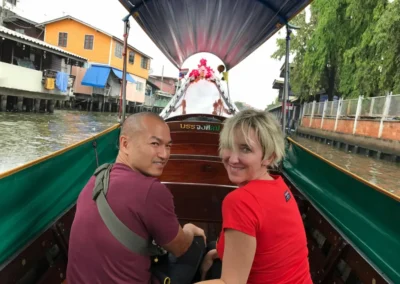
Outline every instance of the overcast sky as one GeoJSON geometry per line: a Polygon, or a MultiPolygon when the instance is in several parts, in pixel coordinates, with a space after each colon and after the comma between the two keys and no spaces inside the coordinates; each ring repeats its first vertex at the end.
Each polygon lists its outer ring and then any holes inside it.
{"type": "MultiPolygon", "coordinates": [[[[127,13],[118,0],[63,0],[19,0],[17,8],[15,11],[25,17],[38,22],[42,22],[66,15],[70,15],[99,28],[122,39],[123,31],[123,24],[122,19],[127,13]]],[[[270,58],[271,54],[276,50],[276,37],[284,37],[283,29],[282,32],[275,35],[268,41],[238,65],[231,70],[229,76],[231,96],[234,101],[243,101],[254,107],[263,109],[276,98],[278,92],[272,88],[273,80],[279,78],[280,68],[283,63],[283,59],[281,62],[270,58]]],[[[178,77],[178,71],[162,53],[138,25],[134,20],[131,20],[131,28],[129,38],[129,43],[153,58],[151,68],[154,75],[161,75],[162,66],[164,65],[164,75],[178,77]]],[[[191,69],[196,68],[202,56],[208,60],[208,64],[216,71],[216,67],[222,62],[217,57],[211,54],[197,54],[188,59],[182,67],[191,69]]]]}

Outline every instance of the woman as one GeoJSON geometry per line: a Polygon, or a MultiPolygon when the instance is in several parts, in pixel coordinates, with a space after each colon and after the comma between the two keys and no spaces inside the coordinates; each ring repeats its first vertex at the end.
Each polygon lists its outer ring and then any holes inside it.
{"type": "Polygon", "coordinates": [[[222,259],[222,270],[220,279],[207,281],[200,283],[224,283],[228,284],[237,283],[271,283],[275,284],[284,283],[312,283],[309,270],[307,242],[302,220],[295,200],[290,190],[281,177],[269,174],[267,170],[268,166],[277,166],[284,155],[284,139],[278,123],[271,115],[263,111],[245,110],[226,120],[220,135],[220,154],[230,180],[239,187],[227,195],[222,204],[222,230],[215,249],[208,252],[202,264],[202,274],[203,280],[215,259],[222,259]]]}

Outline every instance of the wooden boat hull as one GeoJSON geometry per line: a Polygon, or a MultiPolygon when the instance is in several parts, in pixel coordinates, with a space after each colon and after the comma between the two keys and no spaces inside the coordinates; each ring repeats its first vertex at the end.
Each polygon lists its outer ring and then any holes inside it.
{"type": "MultiPolygon", "coordinates": [[[[307,233],[311,273],[315,283],[355,283],[359,280],[365,283],[375,283],[400,282],[399,264],[395,256],[400,254],[400,231],[393,216],[399,216],[400,210],[398,201],[332,165],[304,149],[289,139],[287,155],[280,173],[292,190],[301,211],[307,233]],[[369,231],[376,227],[378,232],[369,231]],[[372,239],[378,244],[373,246],[372,239]]],[[[0,176],[0,187],[8,199],[0,205],[0,238],[6,241],[0,245],[0,283],[59,283],[65,280],[68,252],[69,234],[75,211],[75,203],[80,191],[95,170],[97,163],[113,162],[117,153],[119,128],[116,126],[96,136],[52,155],[0,176]]],[[[196,114],[167,119],[174,143],[171,157],[160,179],[170,189],[174,196],[177,216],[182,224],[192,222],[203,228],[210,240],[216,239],[221,229],[221,204],[225,195],[236,188],[229,180],[226,172],[218,156],[218,133],[222,127],[223,117],[214,116],[215,122],[195,121],[196,114]]]]}

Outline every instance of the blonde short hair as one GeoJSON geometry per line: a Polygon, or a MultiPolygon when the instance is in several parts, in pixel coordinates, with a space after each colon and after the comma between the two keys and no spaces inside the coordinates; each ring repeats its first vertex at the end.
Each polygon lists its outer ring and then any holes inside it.
{"type": "Polygon", "coordinates": [[[248,110],[241,111],[232,117],[225,120],[223,128],[220,134],[219,150],[221,155],[222,150],[227,149],[233,150],[234,146],[234,130],[241,129],[247,144],[249,144],[249,130],[252,129],[254,130],[262,149],[263,155],[263,160],[272,158],[271,162],[271,166],[278,166],[279,162],[283,159],[285,151],[285,145],[283,133],[275,117],[265,111],[260,111],[253,109],[246,109],[248,110]]]}

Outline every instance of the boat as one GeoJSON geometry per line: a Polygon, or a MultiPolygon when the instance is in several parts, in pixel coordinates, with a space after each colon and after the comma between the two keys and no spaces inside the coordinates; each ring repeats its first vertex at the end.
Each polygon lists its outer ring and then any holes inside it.
{"type": "MultiPolygon", "coordinates": [[[[400,283],[400,228],[399,224],[400,208],[400,198],[330,162],[287,137],[286,156],[280,168],[270,170],[282,176],[291,189],[301,211],[308,241],[310,269],[314,283],[400,283]]],[[[0,283],[63,283],[67,283],[66,270],[68,259],[69,234],[75,212],[75,203],[80,192],[97,167],[105,163],[114,162],[118,151],[118,139],[120,128],[119,123],[101,133],[0,175],[0,283]]],[[[215,240],[220,232],[222,219],[221,208],[222,201],[228,193],[236,188],[230,181],[218,155],[219,134],[225,119],[238,111],[230,101],[228,80],[222,81],[217,72],[208,77],[201,62],[197,71],[191,72],[161,114],[169,126],[174,143],[169,160],[160,179],[173,193],[177,216],[182,224],[191,222],[203,228],[209,240],[215,240]],[[197,108],[191,99],[203,87],[213,93],[208,100],[201,100],[205,105],[197,108]]],[[[185,59],[198,52],[205,51],[213,53],[222,59],[227,71],[234,67],[308,5],[309,1],[250,0],[246,1],[211,0],[196,1],[192,0],[119,0],[129,13],[125,20],[125,45],[129,28],[129,17],[132,16],[173,63],[180,68],[185,59]]],[[[122,110],[121,122],[126,117],[122,110]]]]}

